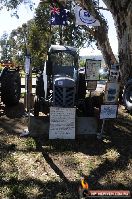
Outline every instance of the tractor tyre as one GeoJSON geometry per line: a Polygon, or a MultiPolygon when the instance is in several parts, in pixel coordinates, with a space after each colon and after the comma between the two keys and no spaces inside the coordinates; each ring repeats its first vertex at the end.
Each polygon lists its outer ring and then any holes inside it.
{"type": "Polygon", "coordinates": [[[78,93],[78,98],[81,99],[85,99],[86,91],[86,87],[85,74],[80,73],[79,76],[79,80],[78,93]]]}
{"type": "Polygon", "coordinates": [[[90,97],[86,97],[85,100],[85,115],[86,117],[90,117],[94,116],[94,109],[92,99],[90,97]]]}
{"type": "Polygon", "coordinates": [[[18,103],[19,103],[20,98],[21,94],[21,80],[20,75],[18,71],[10,71],[8,70],[7,72],[3,73],[2,77],[1,78],[1,100],[5,105],[10,106],[14,105],[18,103]]]}
{"type": "Polygon", "coordinates": [[[124,104],[127,110],[131,112],[132,112],[132,80],[131,83],[127,84],[124,90],[123,98],[124,104]]]}
{"type": "Polygon", "coordinates": [[[40,101],[38,96],[35,96],[34,101],[34,116],[38,117],[39,116],[40,106],[40,101]]]}

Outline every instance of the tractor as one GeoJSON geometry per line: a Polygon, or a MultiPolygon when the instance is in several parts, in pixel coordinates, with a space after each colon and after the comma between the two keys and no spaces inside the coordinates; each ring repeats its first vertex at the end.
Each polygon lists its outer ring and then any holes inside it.
{"type": "Polygon", "coordinates": [[[77,49],[73,47],[68,46],[56,45],[51,45],[48,52],[47,56],[48,58],[46,62],[45,63],[43,71],[40,71],[38,75],[37,74],[36,87],[36,94],[34,102],[34,116],[39,116],[39,112],[43,112],[44,114],[48,114],[49,112],[49,108],[52,106],[56,107],[71,108],[75,107],[82,112],[89,109],[85,109],[85,105],[88,104],[85,97],[86,95],[86,91],[85,72],[79,71],[78,64],[78,56],[77,49]]]}
{"type": "Polygon", "coordinates": [[[49,139],[64,139],[64,137],[67,139],[73,139],[75,133],[77,136],[90,134],[97,135],[98,131],[98,117],[95,111],[95,106],[94,101],[98,102],[98,95],[95,100],[96,95],[93,99],[87,90],[87,82],[85,79],[85,68],[79,68],[79,62],[78,49],[70,46],[56,45],[51,45],[48,51],[47,55],[47,59],[44,64],[44,68],[38,72],[36,80],[36,94],[34,100],[34,116],[29,117],[29,130],[32,136],[36,136],[40,135],[45,136],[49,133],[49,139]],[[61,125],[62,128],[56,130],[53,128],[57,128],[61,125]],[[52,132],[56,136],[52,138],[52,132]],[[69,132],[69,126],[70,128],[70,135],[69,132]],[[69,117],[68,114],[72,114],[69,117]],[[68,136],[71,135],[71,137],[68,136]]]}
{"type": "Polygon", "coordinates": [[[12,106],[18,103],[20,99],[21,91],[21,80],[18,68],[13,68],[11,63],[2,63],[1,65],[3,68],[0,74],[1,93],[1,101],[7,106],[12,106]]]}

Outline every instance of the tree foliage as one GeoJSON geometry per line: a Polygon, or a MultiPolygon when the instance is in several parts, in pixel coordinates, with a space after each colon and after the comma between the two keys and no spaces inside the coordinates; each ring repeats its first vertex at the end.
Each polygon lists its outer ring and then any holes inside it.
{"type": "MultiPolygon", "coordinates": [[[[11,45],[15,45],[13,47],[17,58],[24,56],[27,42],[29,47],[33,58],[33,65],[41,65],[46,57],[47,48],[50,43],[54,44],[58,43],[62,43],[68,45],[70,45],[81,48],[83,47],[87,47],[92,44],[90,42],[96,41],[97,47],[101,49],[107,60],[111,59],[112,50],[107,53],[107,50],[103,50],[106,46],[105,41],[108,40],[108,29],[107,22],[105,19],[97,9],[94,8],[97,6],[97,1],[89,0],[89,2],[85,1],[67,1],[66,8],[68,12],[68,25],[61,28],[57,26],[50,26],[49,22],[50,20],[50,6],[56,5],[60,6],[59,1],[42,1],[36,10],[36,14],[35,19],[29,22],[16,30],[12,31],[10,37],[11,45]],[[92,14],[100,21],[101,27],[96,28],[96,27],[91,28],[84,26],[76,26],[75,23],[74,7],[76,2],[79,2],[81,6],[86,8],[90,10],[92,14]],[[52,2],[56,2],[55,4],[52,2]]],[[[3,3],[7,2],[9,9],[16,8],[20,3],[24,3],[24,0],[13,1],[3,1],[3,3]]],[[[28,4],[29,2],[31,5],[31,1],[28,0],[28,4]]],[[[106,45],[109,45],[108,41],[106,45]]]]}
{"type": "MultiPolygon", "coordinates": [[[[107,20],[101,14],[97,8],[98,0],[76,0],[72,1],[68,1],[67,8],[70,6],[70,2],[72,2],[72,5],[70,9],[69,20],[69,26],[64,27],[63,32],[62,39],[65,44],[74,45],[78,47],[83,47],[84,45],[89,46],[90,42],[95,40],[97,47],[101,50],[107,64],[109,65],[116,62],[116,60],[111,48],[108,37],[108,29],[107,20]],[[75,20],[72,7],[75,2],[80,4],[83,7],[90,11],[91,14],[101,22],[101,26],[97,28],[75,27],[75,20]]],[[[130,50],[132,45],[131,42],[132,41],[131,36],[131,20],[132,16],[131,12],[132,8],[131,0],[125,0],[121,1],[115,0],[102,0],[107,4],[108,8],[113,15],[117,29],[119,45],[119,59],[122,70],[123,76],[126,72],[125,79],[127,79],[132,73],[132,58],[130,50]]],[[[32,26],[30,33],[30,47],[34,57],[38,56],[40,60],[44,59],[46,52],[46,47],[49,40],[53,43],[58,43],[60,38],[59,36],[60,30],[58,27],[53,27],[51,32],[49,26],[50,10],[49,5],[54,2],[63,2],[58,0],[41,0],[42,2],[39,6],[36,12],[36,16],[34,24],[32,26]],[[33,39],[36,38],[36,41],[33,39]]],[[[28,3],[28,4],[32,10],[33,5],[32,0],[1,0],[0,4],[0,8],[6,7],[8,10],[13,9],[17,10],[18,6],[22,3],[28,3]]],[[[4,52],[5,56],[9,55],[9,51],[13,48],[8,47],[10,46],[9,41],[2,47],[2,52],[4,52]],[[6,48],[3,47],[6,46],[6,48]]],[[[14,45],[12,40],[10,45],[14,45]]],[[[4,40],[0,42],[5,42],[4,40]]],[[[17,15],[17,11],[15,14],[17,15]]]]}
{"type": "MultiPolygon", "coordinates": [[[[68,1],[65,7],[67,11],[68,19],[68,25],[61,28],[57,26],[51,26],[51,28],[49,23],[50,19],[50,7],[53,6],[53,4],[50,3],[50,1],[45,2],[39,4],[39,6],[36,11],[36,15],[35,19],[36,25],[37,25],[39,30],[43,32],[47,31],[51,33],[50,34],[49,36],[48,34],[49,40],[52,44],[57,43],[62,43],[68,45],[72,45],[79,48],[89,46],[92,41],[96,41],[95,40],[92,34],[87,30],[83,27],[75,25],[75,20],[74,11],[75,1],[69,2],[68,1]],[[61,36],[59,35],[62,34],[61,36]]],[[[62,6],[62,4],[58,3],[60,1],[56,1],[56,4],[54,4],[54,6],[62,6]]],[[[47,40],[48,42],[48,37],[47,40]]]]}
{"type": "Polygon", "coordinates": [[[4,33],[1,38],[0,42],[1,50],[1,60],[7,60],[11,59],[10,44],[9,40],[8,39],[8,34],[6,33],[4,33]]]}
{"type": "Polygon", "coordinates": [[[31,10],[33,8],[34,2],[33,4],[32,0],[1,0],[0,3],[0,9],[3,9],[1,8],[6,7],[8,11],[9,10],[17,9],[20,4],[28,4],[31,10]]]}
{"type": "Polygon", "coordinates": [[[23,24],[22,27],[18,27],[17,29],[12,31],[9,36],[4,34],[1,38],[0,42],[2,50],[2,54],[1,59],[5,60],[7,59],[13,62],[18,65],[20,65],[24,63],[24,57],[26,49],[27,30],[26,29],[27,25],[25,24],[23,24]],[[4,53],[5,51],[6,48],[6,54],[4,53]]]}

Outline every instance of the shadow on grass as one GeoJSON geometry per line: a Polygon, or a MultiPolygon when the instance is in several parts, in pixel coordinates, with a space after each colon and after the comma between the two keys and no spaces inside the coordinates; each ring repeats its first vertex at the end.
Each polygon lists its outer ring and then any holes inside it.
{"type": "MultiPolygon", "coordinates": [[[[107,189],[113,188],[118,189],[128,189],[132,190],[132,186],[131,188],[132,182],[131,175],[132,169],[128,171],[128,165],[130,168],[130,162],[132,159],[132,132],[132,128],[125,123],[121,123],[120,120],[116,120],[114,121],[106,121],[106,125],[105,129],[107,133],[106,138],[110,142],[106,148],[106,149],[110,148],[109,149],[117,150],[116,151],[119,155],[119,157],[115,160],[113,160],[113,161],[106,158],[104,162],[101,164],[100,164],[98,168],[92,170],[89,175],[90,183],[91,184],[97,188],[100,188],[100,184],[97,182],[101,179],[106,176],[111,172],[115,172],[117,171],[126,173],[126,177],[125,175],[124,179],[111,179],[113,178],[107,180],[111,182],[107,184],[107,189]],[[119,183],[111,183],[115,180],[115,181],[118,180],[123,181],[119,183]],[[125,186],[123,180],[127,181],[125,186]]],[[[118,175],[117,178],[119,177],[118,175]]]]}
{"type": "MultiPolygon", "coordinates": [[[[49,181],[47,182],[41,181],[37,179],[29,178],[22,180],[16,178],[12,178],[8,181],[0,179],[0,182],[1,188],[8,187],[9,190],[8,191],[7,197],[10,199],[28,199],[32,198],[37,199],[57,199],[61,198],[66,199],[78,199],[79,197],[78,189],[79,187],[80,182],[78,181],[69,181],[68,184],[63,181],[49,181]],[[38,190],[35,193],[31,191],[34,189],[38,190]]],[[[103,186],[98,183],[99,188],[103,190],[110,188],[110,186],[103,186]]],[[[126,187],[125,186],[121,184],[115,185],[113,183],[113,187],[122,187],[125,191],[126,187]]],[[[91,185],[90,183],[90,189],[93,190],[91,189],[95,190],[95,186],[93,182],[91,185]]]]}
{"type": "Polygon", "coordinates": [[[19,135],[23,130],[24,129],[27,127],[27,117],[25,117],[25,111],[24,106],[22,102],[20,102],[20,103],[14,106],[10,107],[5,106],[1,104],[0,105],[1,110],[0,111],[0,126],[2,130],[11,135],[12,133],[12,135],[16,134],[19,135]]]}
{"type": "Polygon", "coordinates": [[[7,117],[12,119],[16,118],[20,118],[25,114],[25,110],[24,105],[22,102],[17,103],[19,104],[9,107],[10,106],[5,106],[3,110],[3,114],[7,116],[7,117]]]}
{"type": "Polygon", "coordinates": [[[11,144],[7,144],[0,140],[0,161],[1,161],[6,158],[7,154],[8,156],[10,151],[14,151],[15,149],[15,145],[11,144]]]}
{"type": "Polygon", "coordinates": [[[78,192],[79,182],[69,182],[69,184],[68,184],[63,181],[59,182],[57,181],[53,181],[43,182],[39,180],[30,178],[22,180],[19,180],[15,178],[13,178],[8,181],[2,180],[0,180],[1,187],[7,186],[10,190],[8,194],[10,199],[14,198],[21,199],[33,198],[37,199],[48,198],[46,199],[65,198],[78,198],[78,192]],[[33,195],[27,196],[29,195],[28,190],[34,189],[32,188],[37,188],[38,192],[34,197],[33,195]]]}
{"type": "Polygon", "coordinates": [[[65,175],[64,177],[63,172],[58,170],[58,167],[56,167],[51,159],[48,154],[50,153],[53,154],[58,152],[61,153],[72,152],[70,151],[84,153],[84,154],[93,156],[95,155],[99,155],[105,154],[108,150],[115,150],[119,155],[120,156],[116,159],[110,160],[106,157],[102,163],[96,168],[92,170],[87,178],[90,182],[91,187],[98,189],[102,188],[101,187],[109,189],[131,189],[132,180],[131,179],[131,175],[127,171],[127,167],[130,163],[130,161],[132,157],[132,135],[131,133],[132,129],[129,127],[124,123],[120,123],[120,120],[114,121],[106,121],[106,124],[105,129],[107,132],[104,137],[105,138],[102,142],[96,141],[98,140],[88,138],[87,140],[80,139],[75,141],[71,141],[67,140],[63,141],[56,140],[46,140],[35,138],[36,144],[37,149],[41,151],[43,155],[44,158],[54,171],[64,180],[65,180],[65,175]],[[102,178],[107,176],[112,171],[116,172],[117,171],[124,172],[122,171],[127,172],[127,174],[126,179],[119,179],[120,182],[116,182],[116,180],[114,184],[114,179],[107,180],[111,182],[107,182],[106,186],[102,186],[99,182],[102,178]],[[126,180],[126,184],[123,184],[123,180],[126,180]],[[41,148],[45,146],[50,146],[47,148],[41,148]],[[109,142],[105,142],[106,139],[109,142]],[[126,129],[126,131],[123,130],[126,129]]]}
{"type": "MultiPolygon", "coordinates": [[[[122,153],[118,146],[118,150],[120,151],[120,157],[116,160],[118,161],[111,161],[107,159],[101,164],[100,164],[98,168],[92,170],[88,176],[83,175],[88,181],[91,188],[98,189],[131,189],[132,180],[131,182],[131,179],[127,185],[127,186],[122,183],[107,183],[105,186],[100,184],[99,181],[102,177],[105,177],[108,173],[109,172],[115,170],[113,171],[120,170],[125,170],[132,156],[131,141],[130,139],[128,143],[127,141],[127,148],[124,148],[124,150],[122,153]]],[[[58,176],[59,175],[62,180],[67,184],[69,184],[69,180],[67,179],[63,173],[54,163],[52,159],[46,151],[42,148],[41,149],[40,143],[38,143],[35,145],[39,144],[39,149],[42,153],[44,158],[46,161],[55,172],[58,176]]],[[[111,148],[112,146],[115,147],[117,149],[112,143],[111,148]]],[[[130,177],[129,175],[128,178],[130,177]]],[[[124,147],[123,145],[122,147],[124,147]]],[[[124,140],[124,137],[123,138],[124,140]]],[[[103,145],[102,146],[103,148],[103,145]]]]}
{"type": "MultiPolygon", "coordinates": [[[[131,119],[127,118],[123,118],[123,123],[120,117],[118,120],[106,121],[105,128],[106,133],[105,138],[108,142],[103,141],[101,142],[93,138],[88,137],[87,139],[76,139],[75,141],[71,140],[47,140],[42,137],[38,137],[34,138],[36,145],[36,149],[42,153],[43,157],[50,166],[60,178],[62,182],[51,181],[47,182],[43,182],[36,179],[31,179],[19,180],[15,178],[10,179],[9,181],[1,180],[1,186],[6,186],[6,185],[10,187],[10,197],[8,198],[13,198],[13,195],[15,196],[14,198],[29,198],[26,194],[25,190],[30,184],[38,187],[41,194],[35,197],[36,199],[43,198],[56,198],[58,193],[62,194],[63,199],[68,197],[63,196],[67,192],[71,194],[69,198],[73,198],[74,194],[76,199],[78,186],[78,181],[73,182],[68,180],[61,169],[56,165],[50,156],[50,154],[59,153],[76,152],[80,152],[92,156],[96,155],[100,156],[106,153],[108,149],[114,149],[119,153],[119,157],[115,161],[111,161],[107,158],[96,168],[91,170],[89,176],[85,176],[88,178],[90,187],[92,189],[131,189],[131,185],[132,183],[130,178],[129,181],[125,186],[122,181],[117,183],[109,182],[105,185],[103,185],[99,182],[101,178],[105,177],[109,172],[114,171],[126,171],[127,167],[132,156],[132,133],[131,135],[132,129],[130,124],[129,126],[128,121],[131,123],[131,119]]],[[[131,174],[128,173],[128,177],[125,178],[129,178],[131,174]]]]}

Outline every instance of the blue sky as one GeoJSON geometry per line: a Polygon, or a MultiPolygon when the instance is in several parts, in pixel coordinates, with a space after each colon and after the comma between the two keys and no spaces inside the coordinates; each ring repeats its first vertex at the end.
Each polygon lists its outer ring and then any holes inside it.
{"type": "MultiPolygon", "coordinates": [[[[11,30],[15,29],[19,26],[20,26],[24,23],[28,21],[28,20],[33,18],[34,14],[34,12],[31,12],[31,11],[28,6],[27,4],[23,5],[22,5],[18,7],[18,11],[19,19],[18,19],[15,17],[11,17],[11,15],[13,12],[14,11],[10,12],[5,9],[1,10],[0,13],[0,36],[2,35],[4,31],[9,32],[11,32],[11,30]]],[[[33,0],[33,1],[35,4],[34,8],[38,6],[39,0],[33,0]]]]}
{"type": "MultiPolygon", "coordinates": [[[[0,36],[2,35],[5,30],[8,34],[8,32],[11,32],[11,30],[15,29],[19,26],[20,26],[24,23],[28,21],[28,20],[33,18],[34,14],[34,12],[31,12],[27,5],[21,5],[23,6],[19,6],[18,12],[19,16],[19,19],[15,18],[16,17],[11,17],[11,12],[6,11],[6,9],[1,10],[0,13],[0,36]]],[[[109,29],[108,36],[109,34],[110,43],[114,53],[117,54],[118,52],[118,44],[116,32],[113,19],[111,13],[107,11],[102,11],[105,17],[106,17],[108,21],[109,29]]],[[[94,49],[89,47],[90,48],[84,49],[83,48],[80,52],[80,55],[98,55],[102,53],[95,47],[94,48],[94,49]]],[[[39,0],[33,0],[35,4],[35,7],[37,7],[39,0]]],[[[100,2],[100,6],[106,7],[105,6],[101,0],[100,2]]]]}

